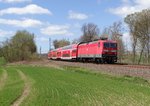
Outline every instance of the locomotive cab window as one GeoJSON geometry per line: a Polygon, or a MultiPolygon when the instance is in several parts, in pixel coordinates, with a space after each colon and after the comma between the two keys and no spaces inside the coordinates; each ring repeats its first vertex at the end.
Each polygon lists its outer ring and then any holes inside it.
{"type": "Polygon", "coordinates": [[[110,47],[113,48],[117,48],[117,44],[115,43],[110,43],[110,47]]]}
{"type": "Polygon", "coordinates": [[[117,48],[117,44],[115,43],[104,43],[104,47],[107,48],[117,48]]]}
{"type": "Polygon", "coordinates": [[[104,47],[107,48],[109,48],[109,43],[104,43],[104,47]]]}

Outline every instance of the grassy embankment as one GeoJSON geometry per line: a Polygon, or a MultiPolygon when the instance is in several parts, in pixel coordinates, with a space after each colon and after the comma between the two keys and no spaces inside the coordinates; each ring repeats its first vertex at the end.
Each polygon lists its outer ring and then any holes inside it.
{"type": "Polygon", "coordinates": [[[28,79],[29,77],[30,85],[31,83],[30,93],[27,98],[23,101],[21,105],[24,106],[59,106],[57,105],[65,106],[67,105],[72,106],[76,106],[107,105],[105,106],[112,105],[118,105],[118,106],[122,105],[126,106],[129,105],[133,105],[137,106],[146,105],[150,104],[150,85],[144,80],[138,78],[128,77],[124,77],[118,78],[106,75],[98,74],[87,72],[87,70],[75,67],[67,67],[63,68],[63,70],[53,68],[43,67],[21,66],[17,66],[13,67],[12,66],[8,67],[1,67],[0,72],[0,76],[2,76],[4,68],[7,71],[8,75],[7,80],[4,82],[6,83],[0,92],[0,103],[4,106],[6,106],[12,103],[18,99],[21,95],[21,91],[23,92],[24,88],[23,86],[25,82],[21,79],[19,75],[17,70],[19,70],[24,73],[24,74],[28,79]]]}

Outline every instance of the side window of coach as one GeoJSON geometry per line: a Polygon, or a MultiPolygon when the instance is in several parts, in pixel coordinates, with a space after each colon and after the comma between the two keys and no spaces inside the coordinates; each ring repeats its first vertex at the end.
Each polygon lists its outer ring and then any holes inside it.
{"type": "Polygon", "coordinates": [[[98,42],[98,47],[100,47],[100,42],[98,42]]]}

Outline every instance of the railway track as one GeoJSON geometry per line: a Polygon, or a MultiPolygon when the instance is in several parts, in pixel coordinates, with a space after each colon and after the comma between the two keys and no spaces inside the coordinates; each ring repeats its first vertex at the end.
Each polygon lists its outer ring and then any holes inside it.
{"type": "MultiPolygon", "coordinates": [[[[112,67],[110,66],[115,67],[123,67],[127,68],[140,69],[150,69],[150,65],[138,65],[123,63],[116,63],[114,64],[97,64],[97,65],[102,66],[107,66],[112,67]]],[[[67,66],[67,64],[72,64],[75,63],[80,65],[78,66],[85,64],[95,64],[96,65],[96,63],[90,62],[83,62],[85,63],[81,62],[77,62],[73,61],[74,62],[70,61],[62,61],[50,60],[52,61],[56,61],[56,63],[59,63],[57,64],[62,63],[64,62],[67,66]]]]}
{"type": "Polygon", "coordinates": [[[20,64],[26,64],[36,66],[45,66],[59,68],[59,69],[65,67],[63,66],[79,67],[89,69],[89,70],[99,72],[106,73],[114,75],[120,75],[122,76],[127,75],[132,76],[139,77],[150,80],[150,66],[146,65],[139,65],[125,64],[121,63],[111,64],[98,64],[90,62],[85,63],[79,62],[75,62],[63,61],[49,60],[45,59],[41,61],[29,62],[16,63],[13,65],[20,64]]]}
{"type": "Polygon", "coordinates": [[[150,66],[140,65],[132,65],[119,63],[113,64],[100,64],[92,63],[86,62],[88,63],[76,62],[61,61],[49,60],[52,61],[48,64],[54,64],[60,66],[67,66],[76,67],[80,67],[92,70],[97,72],[106,73],[119,76],[121,75],[122,76],[126,75],[130,76],[139,77],[149,80],[150,80],[150,66]]]}
{"type": "Polygon", "coordinates": [[[150,69],[150,66],[144,66],[132,65],[127,65],[123,67],[137,68],[148,69],[150,69]]]}
{"type": "Polygon", "coordinates": [[[106,65],[119,66],[123,67],[136,68],[146,69],[150,69],[150,65],[136,65],[123,63],[117,63],[115,64],[104,64],[106,65]]]}

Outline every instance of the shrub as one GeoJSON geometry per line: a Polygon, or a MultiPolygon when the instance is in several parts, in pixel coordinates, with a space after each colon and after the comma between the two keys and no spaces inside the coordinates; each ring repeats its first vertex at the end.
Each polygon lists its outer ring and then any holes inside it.
{"type": "Polygon", "coordinates": [[[27,60],[31,59],[32,55],[34,55],[36,52],[36,45],[34,39],[34,34],[32,34],[26,31],[18,31],[11,39],[4,42],[1,49],[1,56],[3,56],[6,60],[6,61],[10,62],[19,61],[27,60]]]}
{"type": "Polygon", "coordinates": [[[7,64],[6,63],[6,61],[4,57],[0,57],[0,66],[3,65],[7,64]]]}

